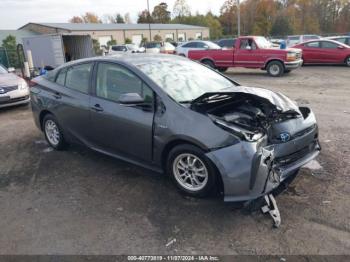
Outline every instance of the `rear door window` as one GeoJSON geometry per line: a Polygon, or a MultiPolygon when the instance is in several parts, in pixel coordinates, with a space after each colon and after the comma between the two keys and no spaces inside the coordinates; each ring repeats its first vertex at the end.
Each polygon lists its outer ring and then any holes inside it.
{"type": "Polygon", "coordinates": [[[305,44],[306,47],[313,48],[319,48],[320,46],[320,42],[318,41],[314,41],[316,42],[310,42],[305,44]]]}
{"type": "Polygon", "coordinates": [[[337,49],[338,45],[335,43],[326,41],[322,41],[321,43],[321,47],[325,49],[337,49]]]}
{"type": "Polygon", "coordinates": [[[90,79],[90,77],[92,69],[92,63],[84,63],[86,64],[82,64],[70,67],[67,71],[65,85],[68,88],[87,94],[89,93],[90,79]]]}
{"type": "Polygon", "coordinates": [[[193,48],[197,47],[197,42],[192,42],[188,43],[182,46],[182,47],[189,48],[193,48]]]}

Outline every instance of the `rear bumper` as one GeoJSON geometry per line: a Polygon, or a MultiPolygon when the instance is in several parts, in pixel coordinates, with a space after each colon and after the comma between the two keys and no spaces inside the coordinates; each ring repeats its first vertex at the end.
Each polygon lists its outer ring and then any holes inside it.
{"type": "Polygon", "coordinates": [[[310,126],[314,121],[314,128],[308,132],[287,142],[268,145],[266,137],[257,142],[248,142],[242,141],[239,143],[228,147],[215,150],[207,153],[207,157],[211,159],[216,166],[220,173],[224,187],[224,200],[229,202],[238,201],[246,201],[256,199],[267,194],[277,188],[282,182],[295,173],[304,165],[319,155],[321,148],[318,141],[318,129],[312,113],[309,119],[305,120],[310,126]]]}
{"type": "Polygon", "coordinates": [[[284,62],[285,69],[290,70],[296,69],[302,66],[303,62],[303,61],[304,60],[300,59],[292,62],[284,62]]]}

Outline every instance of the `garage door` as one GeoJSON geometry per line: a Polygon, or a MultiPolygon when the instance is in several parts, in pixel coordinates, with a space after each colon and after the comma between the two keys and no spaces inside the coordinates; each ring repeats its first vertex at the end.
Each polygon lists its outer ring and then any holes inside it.
{"type": "Polygon", "coordinates": [[[98,37],[98,39],[100,46],[107,46],[107,44],[111,39],[112,41],[112,37],[110,36],[102,36],[98,37]]]}
{"type": "Polygon", "coordinates": [[[132,43],[138,45],[140,45],[142,40],[142,35],[133,35],[132,38],[132,43]]]}

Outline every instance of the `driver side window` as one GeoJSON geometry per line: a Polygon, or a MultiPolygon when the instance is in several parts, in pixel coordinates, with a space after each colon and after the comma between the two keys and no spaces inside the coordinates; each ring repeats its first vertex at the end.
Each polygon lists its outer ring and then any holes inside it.
{"type": "Polygon", "coordinates": [[[121,66],[115,64],[109,63],[99,63],[97,71],[96,88],[96,96],[117,102],[118,102],[121,94],[130,93],[137,93],[144,98],[145,102],[149,103],[153,103],[153,91],[138,77],[133,73],[127,69],[121,66]]]}

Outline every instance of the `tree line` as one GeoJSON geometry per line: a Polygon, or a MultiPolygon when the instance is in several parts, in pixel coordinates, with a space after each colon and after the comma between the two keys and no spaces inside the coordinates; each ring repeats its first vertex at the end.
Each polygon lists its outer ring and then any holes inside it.
{"type": "MultiPolygon", "coordinates": [[[[284,36],[294,34],[340,34],[350,32],[350,0],[242,0],[239,7],[241,19],[241,34],[244,35],[284,36]]],[[[226,0],[220,9],[220,14],[216,15],[209,11],[205,14],[196,13],[192,13],[189,6],[185,0],[176,0],[171,12],[169,7],[164,1],[155,6],[150,13],[147,9],[139,11],[137,23],[179,23],[193,25],[197,25],[209,27],[210,31],[210,35],[212,39],[217,39],[224,36],[233,36],[237,35],[237,23],[238,9],[237,0],[226,0]]],[[[124,15],[117,13],[113,15],[105,15],[101,18],[95,14],[89,12],[81,16],[76,16],[68,21],[75,23],[131,23],[130,15],[128,13],[124,15]]]]}

